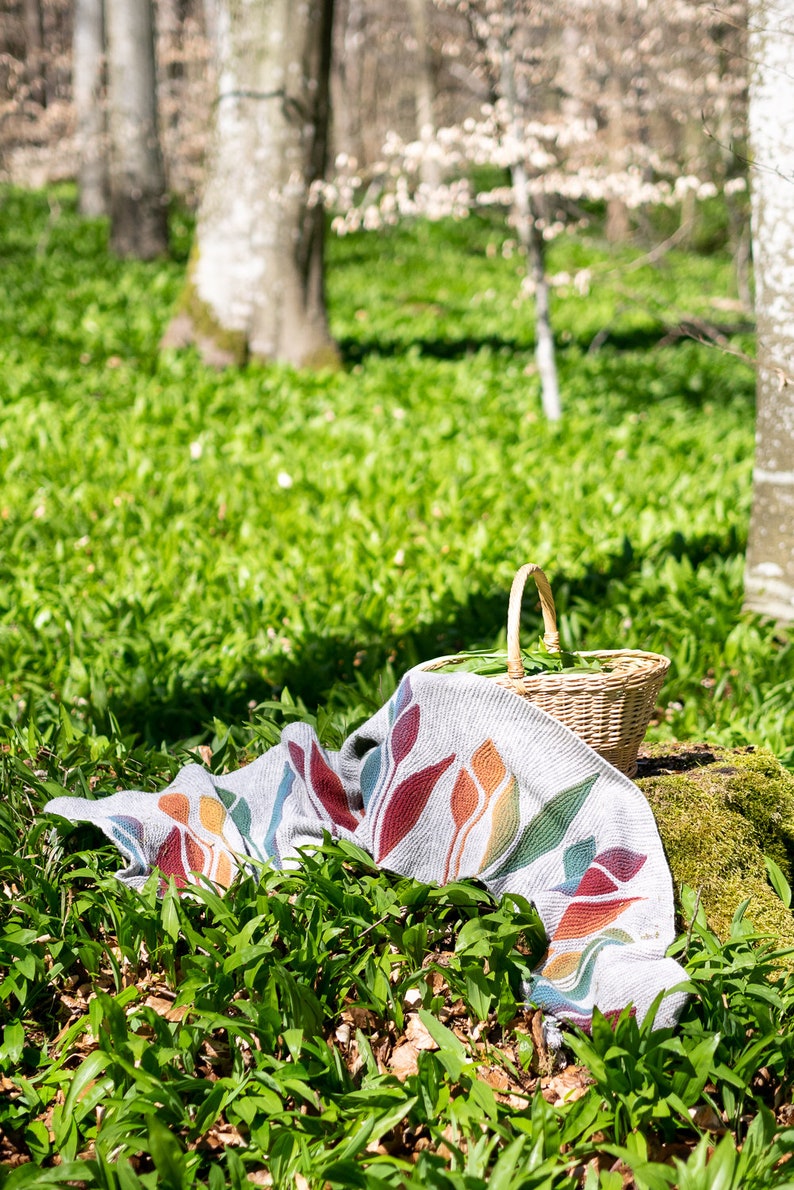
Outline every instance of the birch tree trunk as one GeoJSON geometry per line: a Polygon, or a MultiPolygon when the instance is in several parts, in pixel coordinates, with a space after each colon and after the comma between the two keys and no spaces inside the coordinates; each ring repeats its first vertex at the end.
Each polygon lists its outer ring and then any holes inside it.
{"type": "Polygon", "coordinates": [[[76,0],[74,14],[72,73],[72,90],[76,124],[76,141],[78,157],[78,188],[80,213],[86,217],[96,217],[108,214],[108,184],[103,86],[105,54],[103,0],[76,0]]]}
{"type": "Polygon", "coordinates": [[[794,141],[794,0],[758,0],[751,6],[749,56],[751,63],[749,130],[754,169],[752,176],[752,226],[756,287],[758,377],[755,468],[753,479],[753,502],[745,579],[746,607],[781,621],[794,622],[794,141]]]}
{"type": "Polygon", "coordinates": [[[110,180],[111,246],[119,256],[151,259],[167,251],[166,188],[158,126],[152,0],[109,0],[105,14],[107,27],[110,152],[109,172],[110,180]]]}
{"type": "Polygon", "coordinates": [[[325,309],[323,268],[324,220],[322,206],[311,198],[312,183],[322,178],[325,169],[333,0],[217,0],[219,89],[214,140],[210,152],[206,186],[198,214],[196,237],[180,310],[162,341],[168,346],[194,342],[206,360],[220,366],[253,357],[305,366],[336,364],[337,353],[329,334],[325,309]]]}
{"type": "MultiPolygon", "coordinates": [[[[510,168],[516,229],[527,261],[527,271],[533,282],[535,306],[536,363],[541,384],[541,398],[544,414],[549,421],[558,422],[562,416],[554,339],[550,315],[549,288],[545,268],[545,257],[542,237],[537,226],[537,214],[530,192],[527,171],[523,162],[517,161],[510,168]]],[[[508,109],[508,117],[515,140],[520,144],[523,139],[523,130],[519,116],[515,67],[511,46],[515,17],[514,0],[506,0],[502,10],[505,19],[497,49],[500,62],[500,91],[508,109]]]]}
{"type": "MultiPolygon", "coordinates": [[[[430,34],[427,7],[427,0],[407,0],[413,32],[417,43],[416,60],[416,72],[414,86],[417,134],[419,141],[425,143],[432,138],[435,128],[435,92],[432,67],[432,58],[429,38],[430,34]]],[[[426,154],[420,162],[420,174],[422,182],[433,188],[437,187],[442,179],[438,162],[426,154]]]]}

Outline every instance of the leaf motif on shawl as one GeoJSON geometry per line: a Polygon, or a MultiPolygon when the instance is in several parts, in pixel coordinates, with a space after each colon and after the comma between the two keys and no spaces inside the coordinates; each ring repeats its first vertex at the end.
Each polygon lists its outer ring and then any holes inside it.
{"type": "Polygon", "coordinates": [[[145,836],[144,827],[140,820],[128,815],[110,815],[109,820],[112,837],[124,853],[143,870],[147,867],[147,860],[142,847],[145,836]]]}
{"type": "Polygon", "coordinates": [[[607,874],[597,867],[591,867],[585,874],[578,886],[575,896],[604,896],[617,891],[618,886],[607,874]]]}
{"type": "Polygon", "coordinates": [[[458,831],[477,808],[479,797],[476,785],[465,768],[461,768],[455,781],[451,796],[450,806],[455,827],[458,831]]]}
{"type": "Polygon", "coordinates": [[[202,794],[199,801],[199,815],[201,824],[209,831],[219,836],[222,835],[224,822],[226,817],[226,811],[221,801],[202,794]]]}
{"type": "Polygon", "coordinates": [[[359,780],[365,811],[369,808],[369,804],[377,787],[381,774],[383,754],[383,746],[379,745],[368,753],[361,768],[359,780]]]}
{"type": "Polygon", "coordinates": [[[557,847],[562,841],[571,823],[581,809],[599,775],[594,775],[552,797],[524,829],[516,846],[496,871],[489,873],[488,880],[495,880],[530,864],[543,855],[557,847]]]}
{"type": "Polygon", "coordinates": [[[518,783],[513,777],[497,800],[493,811],[491,832],[484,857],[480,865],[481,870],[486,868],[499,859],[514,841],[520,825],[518,783]]]}
{"type": "Polygon", "coordinates": [[[220,786],[216,786],[216,793],[228,811],[230,817],[246,843],[250,843],[251,817],[251,811],[248,803],[244,797],[240,797],[236,794],[220,786]]]}
{"type": "Polygon", "coordinates": [[[290,759],[296,772],[300,777],[305,779],[305,755],[303,749],[292,741],[288,741],[288,750],[290,759]]]}
{"type": "Polygon", "coordinates": [[[202,847],[197,840],[192,837],[190,833],[186,833],[185,840],[185,847],[187,858],[187,863],[189,871],[210,875],[208,869],[207,858],[202,847]]]}
{"type": "Polygon", "coordinates": [[[317,745],[313,740],[311,749],[309,771],[312,788],[335,824],[354,831],[359,823],[350,810],[344,788],[338,775],[331,769],[322,756],[317,745]]]}
{"type": "Polygon", "coordinates": [[[292,790],[296,778],[293,770],[290,765],[285,763],[284,768],[272,811],[269,825],[264,839],[263,850],[265,858],[275,858],[280,866],[281,860],[276,841],[276,834],[281,822],[285,803],[292,790]]]}
{"type": "Polygon", "coordinates": [[[173,876],[177,887],[182,888],[187,884],[187,875],[184,865],[182,853],[182,832],[179,827],[175,825],[157,852],[154,863],[160,869],[164,876],[173,876]]]}
{"type": "Polygon", "coordinates": [[[586,872],[596,855],[596,841],[593,835],[570,846],[565,851],[563,857],[563,865],[566,881],[575,879],[580,880],[586,872]]]}
{"type": "Polygon", "coordinates": [[[162,794],[158,800],[158,808],[172,818],[184,825],[188,822],[190,807],[189,800],[185,794],[176,791],[162,794]]]}
{"type": "Polygon", "coordinates": [[[382,817],[379,841],[378,862],[382,861],[415,826],[431,795],[440,776],[446,771],[456,758],[455,753],[434,764],[426,767],[412,774],[399,784],[389,796],[387,805],[382,817]]]}
{"type": "Polygon", "coordinates": [[[488,797],[493,795],[507,775],[504,763],[492,739],[488,738],[474,753],[471,762],[472,771],[488,797]]]}
{"type": "Polygon", "coordinates": [[[409,677],[405,676],[401,682],[396,693],[388,704],[388,714],[389,724],[392,725],[396,719],[413,699],[413,693],[409,677]]]}
{"type": "Polygon", "coordinates": [[[640,870],[647,860],[647,856],[621,847],[614,847],[598,854],[594,861],[607,870],[620,881],[624,883],[633,878],[640,870]]]}
{"type": "Polygon", "coordinates": [[[553,941],[584,937],[601,929],[616,919],[634,902],[643,898],[632,897],[600,902],[579,903],[575,902],[568,906],[554,934],[553,941]]]}
{"type": "Polygon", "coordinates": [[[415,745],[418,735],[420,720],[420,709],[418,703],[413,703],[397,720],[391,732],[390,741],[392,756],[395,767],[405,759],[415,745]]]}

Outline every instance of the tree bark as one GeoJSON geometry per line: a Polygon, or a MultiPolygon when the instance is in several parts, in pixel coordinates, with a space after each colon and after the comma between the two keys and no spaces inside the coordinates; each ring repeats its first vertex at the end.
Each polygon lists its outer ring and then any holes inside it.
{"type": "Polygon", "coordinates": [[[82,215],[89,218],[109,214],[109,189],[106,152],[105,109],[103,91],[104,63],[104,25],[103,0],[76,0],[74,12],[72,86],[76,123],[76,140],[78,156],[78,178],[79,208],[82,215]]]}
{"type": "Polygon", "coordinates": [[[165,347],[194,342],[206,360],[220,366],[253,357],[305,366],[334,365],[338,358],[328,330],[324,293],[324,212],[312,194],[312,184],[323,177],[325,167],[333,0],[315,0],[297,5],[291,0],[218,0],[219,90],[214,141],[210,154],[206,186],[198,214],[196,237],[181,307],[164,338],[165,347]]]}
{"type": "MultiPolygon", "coordinates": [[[[554,340],[550,315],[549,288],[545,270],[545,257],[542,238],[537,225],[537,215],[530,191],[526,167],[522,161],[517,161],[510,168],[516,229],[527,260],[527,270],[534,287],[535,313],[536,360],[541,386],[541,398],[544,414],[549,421],[558,422],[562,416],[554,340]]],[[[515,21],[514,0],[506,0],[503,9],[504,22],[497,50],[500,61],[500,94],[507,106],[507,118],[516,141],[519,145],[523,138],[523,128],[519,117],[515,66],[510,45],[515,21]]]]}
{"type": "MultiPolygon", "coordinates": [[[[408,0],[408,4],[413,32],[417,45],[414,87],[417,133],[419,141],[426,144],[432,139],[435,129],[435,94],[429,33],[427,0],[408,0]]],[[[438,161],[431,157],[426,151],[420,163],[420,179],[432,189],[436,188],[442,179],[438,161]]]]}
{"type": "Polygon", "coordinates": [[[794,621],[794,151],[794,72],[791,65],[794,40],[794,0],[758,0],[751,6],[749,59],[753,64],[750,85],[749,131],[753,162],[752,185],[752,229],[755,266],[758,364],[756,446],[752,509],[745,579],[746,607],[783,622],[794,621]]]}
{"type": "Polygon", "coordinates": [[[47,105],[47,87],[44,45],[44,27],[41,0],[24,0],[23,13],[26,47],[26,71],[29,95],[32,101],[44,107],[47,105]]]}
{"type": "Polygon", "coordinates": [[[151,0],[111,0],[106,11],[108,55],[110,163],[111,247],[119,256],[150,259],[167,252],[166,189],[158,126],[152,11],[151,0]]]}

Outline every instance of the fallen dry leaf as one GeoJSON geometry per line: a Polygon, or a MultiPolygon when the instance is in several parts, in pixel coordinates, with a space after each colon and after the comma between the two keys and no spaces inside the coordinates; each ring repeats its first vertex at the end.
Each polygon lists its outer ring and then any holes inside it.
{"type": "Polygon", "coordinates": [[[592,1083],[592,1078],[585,1067],[571,1065],[559,1074],[541,1080],[541,1093],[546,1101],[555,1106],[561,1106],[574,1101],[582,1097],[592,1083]]]}
{"type": "Polygon", "coordinates": [[[438,1050],[439,1046],[416,1013],[410,1013],[406,1015],[405,1033],[406,1039],[418,1050],[426,1050],[431,1051],[438,1050]]]}
{"type": "Polygon", "coordinates": [[[145,999],[144,1005],[154,1009],[157,1014],[170,1021],[181,1021],[185,1015],[187,1008],[186,1006],[174,1007],[173,998],[169,998],[159,995],[151,994],[145,999]]]}
{"type": "Polygon", "coordinates": [[[406,1041],[394,1049],[389,1063],[390,1071],[401,1081],[418,1072],[417,1050],[410,1042],[406,1041]]]}
{"type": "Polygon", "coordinates": [[[692,1108],[689,1111],[690,1118],[697,1127],[707,1131],[721,1135],[725,1134],[727,1130],[722,1119],[711,1105],[703,1104],[692,1108]]]}

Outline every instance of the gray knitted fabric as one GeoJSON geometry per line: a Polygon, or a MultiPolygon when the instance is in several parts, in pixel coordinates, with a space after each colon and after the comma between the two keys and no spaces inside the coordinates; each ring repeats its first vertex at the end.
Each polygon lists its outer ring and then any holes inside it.
{"type": "Polygon", "coordinates": [[[686,995],[673,989],[686,978],[682,968],[664,953],[675,936],[671,877],[651,810],[638,788],[563,725],[512,692],[473,674],[438,674],[414,670],[404,677],[394,697],[335,753],[325,750],[308,724],[293,724],[283,730],[281,743],[248,766],[220,777],[188,764],[162,793],[122,792],[96,801],[67,797],[54,798],[44,809],[69,820],[95,822],[116,844],[129,863],[117,876],[134,887],[141,887],[154,867],[183,887],[199,872],[225,888],[248,856],[283,866],[295,860],[297,848],[322,842],[323,832],[355,842],[385,868],[432,883],[476,877],[495,893],[516,892],[534,903],[548,932],[549,948],[528,991],[529,1000],[550,1013],[588,1029],[594,1005],[609,1016],[631,1005],[642,1018],[660,993],[667,993],[656,1011],[656,1027],[674,1024],[686,995]]]}

